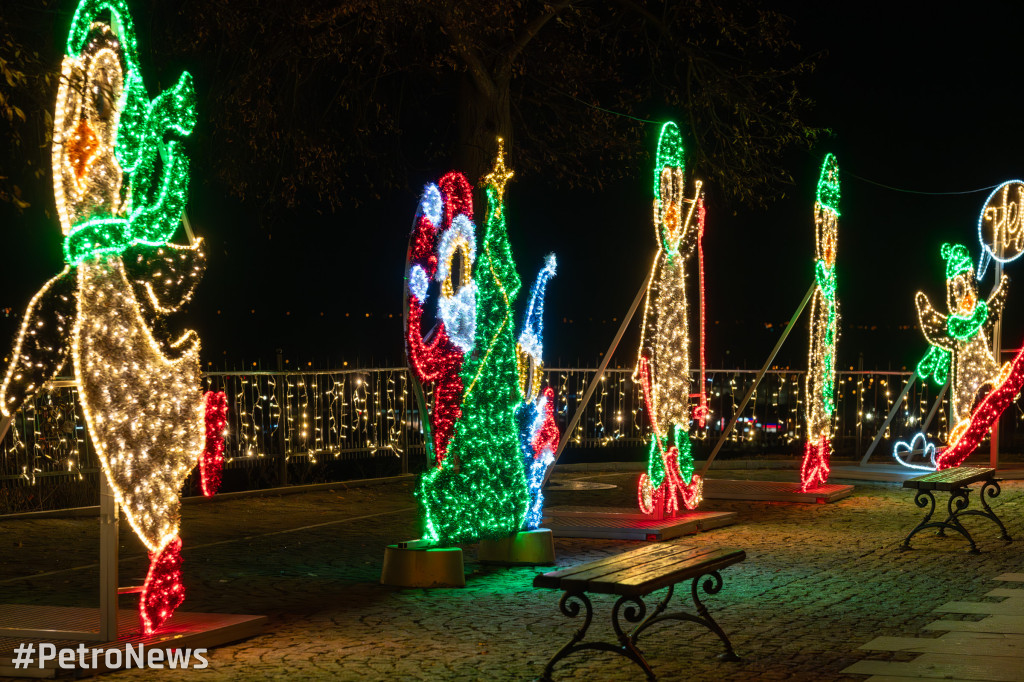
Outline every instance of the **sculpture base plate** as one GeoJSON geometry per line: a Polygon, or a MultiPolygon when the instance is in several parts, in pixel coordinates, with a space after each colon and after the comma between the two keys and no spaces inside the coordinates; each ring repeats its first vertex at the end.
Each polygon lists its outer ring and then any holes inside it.
{"type": "Polygon", "coordinates": [[[482,540],[479,545],[478,554],[478,559],[481,563],[505,565],[553,565],[555,561],[555,556],[552,533],[550,529],[542,528],[529,531],[522,531],[513,536],[497,540],[482,540]]]}
{"type": "Polygon", "coordinates": [[[441,587],[465,587],[463,552],[461,548],[453,547],[412,548],[390,545],[386,547],[380,582],[385,585],[404,587],[434,588],[441,587]]]}

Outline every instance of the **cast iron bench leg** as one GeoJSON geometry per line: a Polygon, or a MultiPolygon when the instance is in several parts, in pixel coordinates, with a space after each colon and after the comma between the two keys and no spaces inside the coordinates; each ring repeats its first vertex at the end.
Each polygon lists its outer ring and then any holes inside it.
{"type": "Polygon", "coordinates": [[[975,554],[981,553],[971,535],[959,520],[960,516],[972,514],[984,515],[990,518],[994,518],[979,511],[964,511],[968,505],[970,488],[966,487],[950,489],[950,496],[947,506],[948,515],[944,521],[938,522],[929,522],[935,510],[936,504],[931,490],[919,490],[915,496],[915,503],[920,509],[930,505],[925,518],[911,532],[906,538],[901,546],[902,550],[910,549],[910,539],[917,533],[926,528],[938,528],[936,535],[945,537],[945,529],[951,529],[963,535],[968,541],[970,545],[970,553],[975,554]]]}
{"type": "Polygon", "coordinates": [[[997,480],[994,479],[985,481],[979,493],[980,503],[985,511],[975,510],[963,510],[966,506],[966,502],[961,508],[957,510],[953,516],[957,517],[956,521],[959,525],[959,516],[976,515],[981,516],[990,520],[997,524],[1001,532],[999,539],[1003,540],[1007,542],[1012,542],[1012,539],[1001,521],[992,510],[987,501],[985,496],[994,498],[999,496],[1001,489],[997,480]]]}
{"type": "Polygon", "coordinates": [[[698,597],[698,585],[700,585],[705,593],[711,595],[718,593],[722,589],[723,581],[719,572],[715,571],[694,578],[691,585],[692,598],[699,615],[695,615],[681,611],[662,615],[674,593],[674,586],[670,586],[666,595],[657,606],[652,614],[637,626],[630,635],[630,640],[635,643],[640,633],[653,624],[667,620],[681,620],[695,623],[706,627],[718,636],[727,650],[718,657],[722,660],[733,661],[741,660],[736,654],[728,637],[722,629],[712,617],[705,606],[698,597]],[[706,579],[701,583],[702,577],[706,579]]]}
{"type": "Polygon", "coordinates": [[[571,618],[577,617],[581,610],[581,603],[585,611],[584,622],[568,642],[550,659],[543,672],[542,680],[550,680],[555,664],[560,660],[576,652],[587,650],[609,651],[625,656],[642,668],[649,680],[654,680],[655,676],[649,665],[627,634],[623,632],[619,622],[619,613],[623,604],[631,602],[635,605],[627,607],[624,614],[626,620],[631,623],[637,622],[643,619],[646,613],[646,606],[640,597],[620,597],[615,603],[612,613],[612,624],[620,643],[619,646],[604,642],[593,642],[580,644],[591,624],[593,611],[591,602],[585,593],[573,593],[565,592],[560,601],[559,608],[564,615],[571,618]]]}
{"type": "Polygon", "coordinates": [[[929,507],[925,517],[908,535],[904,540],[900,548],[902,550],[906,550],[911,549],[910,544],[911,538],[917,533],[925,528],[937,525],[941,526],[941,524],[933,524],[929,522],[935,510],[936,504],[934,496],[931,490],[918,489],[915,495],[914,501],[915,505],[921,508],[929,507]]]}

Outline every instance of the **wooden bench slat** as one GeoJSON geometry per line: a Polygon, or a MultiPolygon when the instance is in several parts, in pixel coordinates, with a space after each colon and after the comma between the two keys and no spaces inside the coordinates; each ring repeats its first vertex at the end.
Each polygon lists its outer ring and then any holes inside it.
{"type": "MultiPolygon", "coordinates": [[[[719,548],[714,551],[694,558],[689,561],[671,568],[671,572],[676,575],[684,576],[677,579],[683,580],[703,572],[705,566],[709,563],[722,561],[742,554],[745,559],[745,552],[736,548],[719,548]]],[[[668,574],[669,570],[654,570],[635,575],[624,577],[618,581],[625,585],[642,585],[658,576],[668,574]]]]}
{"type": "Polygon", "coordinates": [[[685,577],[665,575],[657,579],[650,580],[641,585],[621,585],[615,588],[613,594],[624,596],[642,596],[677,583],[702,574],[718,571],[745,559],[745,552],[740,551],[739,553],[710,564],[702,565],[700,571],[685,577]]]}
{"type": "Polygon", "coordinates": [[[596,572],[595,575],[600,575],[617,570],[624,565],[632,565],[637,562],[676,554],[681,551],[688,551],[691,547],[672,544],[659,544],[649,546],[559,570],[537,575],[534,580],[534,587],[558,589],[563,578],[586,572],[596,572]]]}
{"type": "Polygon", "coordinates": [[[699,548],[654,562],[646,562],[628,566],[614,573],[605,575],[595,579],[590,583],[601,583],[622,582],[648,575],[674,571],[679,567],[701,562],[720,548],[712,546],[699,548]]]}
{"type": "Polygon", "coordinates": [[[689,546],[665,545],[660,552],[647,552],[642,554],[629,552],[617,556],[614,561],[602,560],[581,565],[575,571],[559,576],[558,588],[568,580],[581,584],[593,579],[640,564],[644,564],[665,559],[671,559],[694,548],[689,546]]]}
{"type": "Polygon", "coordinates": [[[631,557],[626,556],[627,560],[610,567],[600,567],[595,570],[587,570],[574,575],[563,577],[560,584],[560,589],[576,589],[589,590],[591,585],[605,582],[612,576],[621,577],[642,569],[651,570],[674,565],[691,560],[695,557],[706,554],[714,548],[679,547],[677,551],[658,557],[631,557]]]}
{"type": "Polygon", "coordinates": [[[980,467],[955,467],[941,471],[931,473],[905,480],[902,487],[924,490],[950,490],[969,485],[976,482],[993,478],[996,470],[992,468],[980,467]]]}

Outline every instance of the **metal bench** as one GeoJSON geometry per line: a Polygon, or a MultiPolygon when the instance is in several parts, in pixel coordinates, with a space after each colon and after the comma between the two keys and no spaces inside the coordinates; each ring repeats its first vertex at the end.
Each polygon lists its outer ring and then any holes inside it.
{"type": "Polygon", "coordinates": [[[901,546],[902,550],[911,549],[910,540],[916,533],[927,528],[938,528],[937,535],[944,536],[946,529],[954,530],[966,537],[970,544],[970,553],[980,553],[973,538],[960,521],[963,516],[976,515],[987,518],[997,524],[1001,532],[1000,539],[1008,542],[1012,541],[1005,527],[989,506],[986,497],[995,498],[1000,494],[1001,490],[994,468],[974,467],[955,467],[905,480],[902,487],[917,489],[914,501],[919,508],[929,507],[925,517],[906,537],[901,546]],[[931,521],[937,505],[932,491],[949,491],[950,497],[947,505],[948,515],[944,521],[931,521]],[[968,510],[970,485],[983,481],[979,494],[983,511],[975,509],[968,510]]]}
{"type": "Polygon", "coordinates": [[[570,568],[537,575],[534,581],[534,587],[564,590],[558,607],[566,617],[575,618],[584,610],[584,621],[570,640],[551,659],[545,667],[542,679],[550,681],[555,663],[574,653],[586,650],[610,651],[625,656],[641,667],[649,679],[655,679],[652,669],[636,645],[638,635],[653,624],[667,620],[680,620],[693,622],[708,628],[720,638],[727,650],[719,657],[725,660],[739,660],[726,634],[710,615],[698,596],[698,585],[709,595],[717,594],[724,585],[719,570],[746,559],[745,551],[736,548],[693,547],[665,543],[650,546],[570,568]],[[619,643],[595,642],[581,643],[592,621],[593,609],[587,593],[619,595],[611,611],[612,626],[619,643]],[[673,595],[675,585],[692,578],[691,592],[697,615],[683,611],[664,614],[673,595]],[[668,592],[649,615],[643,598],[653,592],[668,587],[668,592]],[[625,631],[620,618],[635,626],[630,632],[625,631]]]}

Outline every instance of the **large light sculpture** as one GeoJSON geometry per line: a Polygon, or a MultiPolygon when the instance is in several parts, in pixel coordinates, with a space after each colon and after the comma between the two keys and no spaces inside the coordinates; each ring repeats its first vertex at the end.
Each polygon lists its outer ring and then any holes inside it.
{"type": "MultiPolygon", "coordinates": [[[[463,358],[460,373],[463,395],[457,419],[443,458],[422,477],[418,493],[424,505],[424,540],[441,546],[479,539],[497,539],[513,535],[524,528],[531,504],[516,414],[521,402],[518,359],[513,327],[514,302],[521,286],[509,245],[504,208],[504,189],[513,172],[506,167],[500,142],[496,167],[483,180],[488,202],[484,239],[473,260],[472,242],[451,249],[465,249],[460,268],[464,274],[472,264],[474,296],[463,295],[450,286],[450,310],[438,309],[448,338],[461,338],[463,358]],[[475,316],[470,308],[475,298],[475,316]]],[[[410,286],[423,279],[409,270],[410,286]]],[[[443,247],[437,268],[444,268],[443,247]]],[[[461,243],[462,236],[452,236],[452,243],[461,243]]],[[[442,205],[447,204],[442,191],[442,205]]]]}
{"type": "Polygon", "coordinates": [[[811,322],[808,367],[806,382],[807,418],[807,439],[801,469],[801,492],[827,483],[831,448],[831,430],[835,405],[835,356],[839,330],[838,301],[836,297],[836,256],[840,190],[838,164],[833,154],[827,154],[822,165],[817,186],[814,210],[815,234],[815,273],[816,287],[813,295],[810,314],[811,322]]]}
{"type": "MultiPolygon", "coordinates": [[[[646,295],[638,361],[633,378],[641,383],[652,432],[647,471],[641,475],[638,487],[639,506],[645,514],[673,515],[681,508],[694,509],[701,500],[702,480],[694,471],[689,431],[691,417],[703,422],[707,415],[703,381],[697,394],[701,401],[691,414],[691,394],[686,261],[699,247],[703,233],[705,213],[700,180],[696,181],[692,197],[685,194],[684,151],[680,130],[674,122],[663,125],[658,145],[654,173],[654,220],[658,249],[653,263],[646,295]]],[[[703,289],[701,295],[701,318],[703,322],[703,289]]]]}
{"type": "Polygon", "coordinates": [[[180,490],[191,470],[201,463],[202,490],[211,495],[219,482],[226,403],[222,395],[201,391],[198,336],[191,330],[170,341],[160,333],[166,318],[189,300],[206,267],[200,241],[188,247],[168,243],[179,223],[188,197],[188,160],[181,143],[197,122],[191,75],[184,73],[176,85],[150,100],[142,83],[132,22],[124,0],[82,0],[74,15],[62,67],[54,120],[52,163],[57,212],[64,236],[65,268],[30,300],[0,390],[0,412],[9,417],[71,361],[85,419],[105,476],[132,529],[150,552],[150,565],[138,604],[143,632],[149,635],[169,617],[185,597],[181,581],[180,490]]]}
{"type": "MultiPolygon", "coordinates": [[[[937,311],[923,292],[917,292],[915,299],[921,329],[931,347],[916,369],[921,378],[932,375],[940,385],[948,379],[951,385],[950,402],[953,426],[949,434],[947,448],[939,454],[936,464],[939,469],[957,465],[967,457],[988,430],[971,427],[975,417],[973,408],[976,400],[983,392],[993,392],[1011,378],[1011,362],[1001,368],[994,358],[991,349],[992,329],[1003,308],[1009,279],[1004,275],[988,299],[979,299],[972,261],[966,247],[961,244],[942,244],[941,254],[946,263],[946,315],[937,311]]],[[[986,422],[989,409],[981,420],[986,422]]]]}

